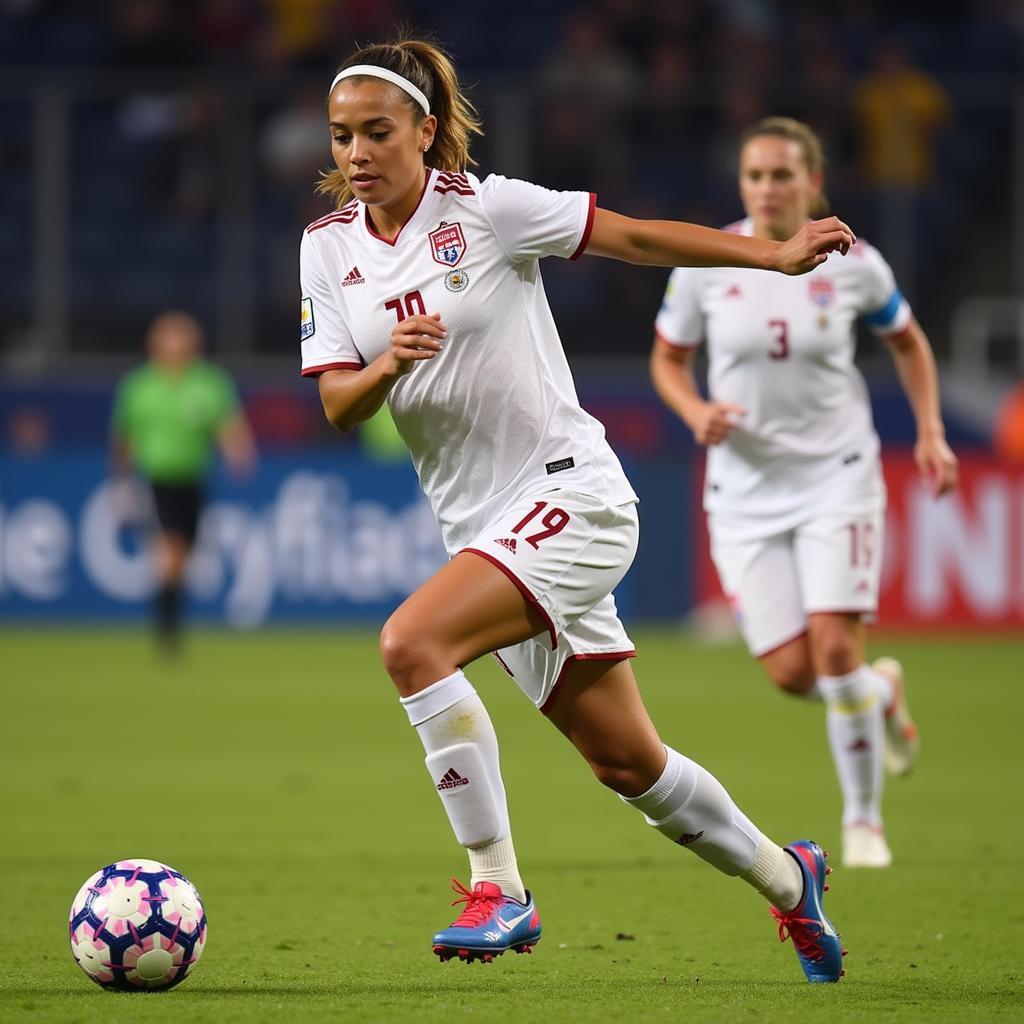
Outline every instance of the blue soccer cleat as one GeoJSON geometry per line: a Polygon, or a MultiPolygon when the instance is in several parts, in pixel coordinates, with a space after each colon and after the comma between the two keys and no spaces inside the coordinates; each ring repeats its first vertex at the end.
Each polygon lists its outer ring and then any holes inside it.
{"type": "Polygon", "coordinates": [[[540,919],[532,896],[527,891],[525,904],[503,895],[498,885],[491,882],[478,882],[471,891],[453,878],[453,890],[461,896],[452,904],[465,903],[463,911],[451,925],[433,937],[433,950],[443,962],[455,957],[468,962],[479,959],[487,964],[510,948],[519,953],[529,953],[541,936],[540,919]]]}
{"type": "Polygon", "coordinates": [[[826,866],[826,853],[813,841],[801,840],[785,846],[785,851],[796,859],[803,877],[803,896],[795,908],[786,914],[772,906],[769,910],[779,923],[779,937],[782,942],[792,939],[802,968],[808,981],[814,983],[835,983],[846,973],[841,963],[847,951],[841,947],[840,936],[824,912],[822,905],[823,894],[830,887],[823,882],[832,869],[826,866]]]}

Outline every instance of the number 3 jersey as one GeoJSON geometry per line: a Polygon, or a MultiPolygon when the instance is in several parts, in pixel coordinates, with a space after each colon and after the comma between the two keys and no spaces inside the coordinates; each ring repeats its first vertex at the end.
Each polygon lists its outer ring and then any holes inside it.
{"type": "MultiPolygon", "coordinates": [[[[885,493],[878,466],[879,446],[864,380],[854,365],[854,320],[861,315],[879,334],[897,334],[908,326],[912,315],[880,253],[860,240],[845,257],[835,254],[808,274],[795,277],[757,270],[717,268],[680,268],[673,271],[655,325],[657,335],[672,346],[691,347],[707,341],[709,365],[709,391],[713,400],[734,403],[747,410],[726,440],[708,451],[704,504],[719,526],[744,537],[766,536],[792,528],[816,510],[861,502],[880,508],[885,493]]],[[[748,235],[753,232],[749,218],[728,229],[748,235]]]]}
{"type": "Polygon", "coordinates": [[[603,496],[611,505],[637,500],[599,422],[582,410],[542,284],[537,261],[550,254],[573,259],[585,250],[594,218],[593,194],[556,192],[522,181],[429,170],[418,207],[392,241],[376,235],[365,204],[356,200],[306,227],[300,252],[302,374],[310,377],[332,368],[359,370],[390,350],[391,330],[408,315],[440,313],[449,333],[435,358],[419,362],[393,386],[387,401],[451,553],[462,547],[499,512],[521,496],[561,488],[603,496]]]}

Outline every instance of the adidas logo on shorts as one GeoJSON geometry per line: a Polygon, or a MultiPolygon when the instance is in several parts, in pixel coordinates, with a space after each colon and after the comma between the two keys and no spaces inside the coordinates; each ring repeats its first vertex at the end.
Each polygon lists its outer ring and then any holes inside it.
{"type": "Polygon", "coordinates": [[[504,547],[514,554],[516,553],[516,540],[513,538],[502,538],[494,540],[496,543],[504,547]]]}

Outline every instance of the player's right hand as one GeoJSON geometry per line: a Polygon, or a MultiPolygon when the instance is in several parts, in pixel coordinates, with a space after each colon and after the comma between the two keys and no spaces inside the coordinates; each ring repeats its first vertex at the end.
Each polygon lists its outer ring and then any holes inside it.
{"type": "Polygon", "coordinates": [[[447,330],[438,312],[430,315],[416,315],[408,317],[397,324],[392,331],[390,357],[392,361],[392,374],[403,375],[411,371],[417,362],[434,358],[443,349],[443,342],[447,335],[447,330]]]}
{"type": "Polygon", "coordinates": [[[746,413],[745,409],[733,403],[723,402],[705,402],[700,408],[690,425],[697,443],[707,446],[717,445],[722,442],[737,425],[746,413]]]}
{"type": "Polygon", "coordinates": [[[788,275],[798,275],[806,273],[827,260],[829,253],[836,252],[845,255],[856,241],[853,231],[844,222],[833,216],[807,222],[788,240],[780,245],[777,252],[775,269],[788,275]]]}

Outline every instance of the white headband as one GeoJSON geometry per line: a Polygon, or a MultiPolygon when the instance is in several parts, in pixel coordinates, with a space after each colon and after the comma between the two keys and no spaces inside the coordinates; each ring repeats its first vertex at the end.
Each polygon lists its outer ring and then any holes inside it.
{"type": "Polygon", "coordinates": [[[344,79],[357,75],[373,77],[384,80],[400,88],[416,101],[423,110],[426,115],[430,114],[429,103],[424,93],[411,82],[402,76],[385,68],[371,65],[358,65],[346,68],[338,73],[331,84],[328,94],[330,96],[337,84],[344,79]]]}

